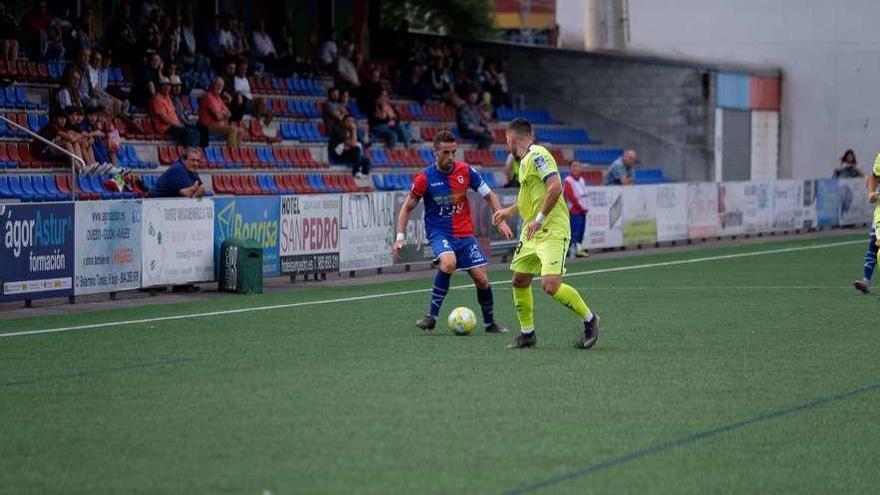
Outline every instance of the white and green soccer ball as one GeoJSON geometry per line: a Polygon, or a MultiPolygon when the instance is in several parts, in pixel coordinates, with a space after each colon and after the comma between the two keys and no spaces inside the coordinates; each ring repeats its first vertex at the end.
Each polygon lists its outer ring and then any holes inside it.
{"type": "Polygon", "coordinates": [[[448,325],[451,331],[457,335],[469,335],[474,329],[476,325],[476,315],[471,309],[464,307],[458,307],[453,309],[448,318],[448,325]]]}

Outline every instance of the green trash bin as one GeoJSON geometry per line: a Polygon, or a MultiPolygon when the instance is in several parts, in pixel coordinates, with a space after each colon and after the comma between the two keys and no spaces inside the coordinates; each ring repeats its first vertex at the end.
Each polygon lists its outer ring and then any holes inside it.
{"type": "Polygon", "coordinates": [[[232,292],[242,294],[263,293],[262,268],[262,248],[259,243],[250,239],[230,238],[222,241],[220,257],[220,267],[218,281],[218,291],[223,292],[232,292]]]}

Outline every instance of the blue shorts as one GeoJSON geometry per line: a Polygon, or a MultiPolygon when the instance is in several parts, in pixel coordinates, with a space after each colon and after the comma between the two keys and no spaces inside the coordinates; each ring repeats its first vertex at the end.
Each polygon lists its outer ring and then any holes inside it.
{"type": "Polygon", "coordinates": [[[453,253],[456,258],[456,263],[457,271],[466,271],[478,267],[486,265],[488,262],[480,246],[475,237],[457,238],[440,234],[435,234],[428,239],[433,251],[433,261],[437,262],[441,255],[445,253],[453,253]]]}

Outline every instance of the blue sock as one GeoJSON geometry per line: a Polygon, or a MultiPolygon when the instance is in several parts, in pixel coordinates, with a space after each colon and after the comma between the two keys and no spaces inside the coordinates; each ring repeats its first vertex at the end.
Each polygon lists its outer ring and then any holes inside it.
{"type": "Polygon", "coordinates": [[[866,280],[870,281],[871,279],[878,260],[878,248],[876,244],[876,234],[872,234],[870,240],[870,244],[865,254],[864,277],[866,280]]]}
{"type": "Polygon", "coordinates": [[[440,308],[449,290],[451,275],[438,270],[434,280],[434,283],[431,294],[430,307],[429,314],[436,318],[439,314],[440,308]]]}
{"type": "Polygon", "coordinates": [[[484,325],[488,325],[494,323],[494,310],[493,295],[491,287],[490,285],[487,289],[481,289],[477,288],[477,298],[482,312],[484,325]]]}

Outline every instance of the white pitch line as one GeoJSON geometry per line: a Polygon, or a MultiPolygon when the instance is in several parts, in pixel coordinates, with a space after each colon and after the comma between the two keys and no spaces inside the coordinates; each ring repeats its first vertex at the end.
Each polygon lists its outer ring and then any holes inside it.
{"type": "MultiPolygon", "coordinates": [[[[104,328],[118,326],[207,317],[280,309],[366,300],[419,293],[430,292],[431,289],[413,289],[413,290],[390,292],[359,296],[263,306],[178,315],[99,323],[74,326],[4,333],[0,333],[0,338],[104,328]]],[[[864,240],[855,240],[823,244],[741,253],[635,265],[624,266],[568,273],[567,277],[606,273],[672,266],[720,260],[830,248],[860,243],[864,240]]],[[[470,288],[471,284],[452,286],[451,289],[459,289],[470,288]]],[[[492,285],[509,283],[508,280],[492,282],[492,285]]]]}
{"type": "MultiPolygon", "coordinates": [[[[626,286],[612,287],[590,286],[573,286],[575,289],[589,291],[612,291],[619,290],[623,291],[632,290],[684,290],[688,291],[705,290],[809,290],[853,290],[852,286],[626,286]]],[[[498,290],[512,290],[507,287],[503,287],[498,290]]]]}

